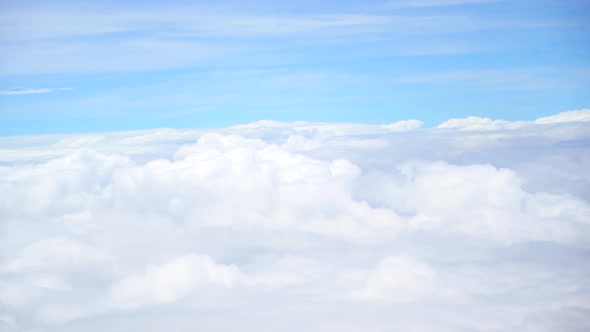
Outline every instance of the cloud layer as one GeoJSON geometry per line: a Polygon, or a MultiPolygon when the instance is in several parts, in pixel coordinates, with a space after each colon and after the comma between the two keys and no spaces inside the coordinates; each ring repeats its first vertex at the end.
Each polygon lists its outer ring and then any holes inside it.
{"type": "Polygon", "coordinates": [[[587,260],[590,248],[590,198],[588,109],[538,119],[533,122],[513,122],[476,118],[450,120],[433,129],[422,129],[418,119],[383,125],[260,122],[218,130],[159,130],[103,134],[1,138],[0,172],[0,331],[67,331],[182,330],[387,331],[391,330],[428,331],[578,331],[590,328],[590,310],[587,260]]]}

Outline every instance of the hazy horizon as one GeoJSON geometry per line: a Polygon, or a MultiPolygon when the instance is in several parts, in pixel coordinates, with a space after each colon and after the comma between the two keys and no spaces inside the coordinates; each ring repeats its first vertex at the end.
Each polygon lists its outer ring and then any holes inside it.
{"type": "Polygon", "coordinates": [[[475,116],[512,121],[529,121],[561,112],[587,108],[590,103],[590,55],[588,31],[590,6],[587,1],[497,1],[483,0],[317,1],[277,2],[260,0],[246,3],[241,1],[195,2],[175,1],[163,3],[141,1],[86,3],[59,0],[50,2],[36,1],[1,1],[0,51],[0,135],[92,132],[170,127],[181,128],[225,127],[263,120],[386,124],[416,118],[430,128],[449,119],[475,116]]]}

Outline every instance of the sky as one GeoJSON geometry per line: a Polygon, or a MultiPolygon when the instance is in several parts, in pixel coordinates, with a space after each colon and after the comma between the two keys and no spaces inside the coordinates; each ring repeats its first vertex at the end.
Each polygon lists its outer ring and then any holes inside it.
{"type": "Polygon", "coordinates": [[[401,0],[397,1],[102,1],[0,1],[0,332],[234,331],[387,332],[571,332],[590,331],[590,39],[590,1],[401,0]]]}
{"type": "Polygon", "coordinates": [[[406,0],[394,1],[259,1],[166,1],[80,3],[76,1],[1,1],[0,10],[0,135],[95,132],[157,128],[217,128],[263,120],[387,124],[402,120],[419,119],[431,128],[449,119],[476,116],[496,119],[529,121],[556,113],[588,107],[590,79],[590,2],[583,1],[406,0]]]}

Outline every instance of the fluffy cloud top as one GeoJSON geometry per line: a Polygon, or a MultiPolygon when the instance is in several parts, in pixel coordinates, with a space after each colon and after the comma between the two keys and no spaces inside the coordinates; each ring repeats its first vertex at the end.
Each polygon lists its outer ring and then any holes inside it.
{"type": "Polygon", "coordinates": [[[523,125],[518,123],[512,123],[508,121],[500,120],[493,120],[489,118],[484,118],[473,116],[462,119],[451,119],[440,124],[437,128],[448,129],[477,130],[493,130],[509,128],[517,128],[523,125]]]}
{"type": "Polygon", "coordinates": [[[123,308],[151,304],[175,302],[181,298],[199,290],[199,288],[209,285],[220,285],[230,289],[240,278],[239,270],[233,266],[224,266],[216,264],[210,257],[201,255],[189,255],[176,258],[169,262],[154,266],[148,266],[144,274],[128,276],[115,283],[110,290],[110,294],[114,306],[123,308]]]}
{"type": "MultiPolygon", "coordinates": [[[[489,118],[484,118],[471,116],[463,119],[451,119],[440,124],[437,128],[446,129],[477,130],[482,130],[486,131],[490,130],[511,129],[517,129],[530,124],[529,122],[519,121],[513,122],[502,120],[493,120],[489,118]]],[[[590,109],[584,109],[580,110],[562,112],[556,115],[549,116],[536,119],[533,123],[538,124],[549,124],[567,122],[590,121],[590,109]]]]}
{"type": "Polygon", "coordinates": [[[539,123],[543,124],[550,123],[571,122],[578,121],[590,121],[590,109],[581,109],[583,110],[572,111],[568,111],[560,113],[556,115],[549,116],[540,118],[535,121],[535,123],[539,123]]]}
{"type": "Polygon", "coordinates": [[[534,122],[511,122],[474,118],[451,120],[434,129],[421,129],[421,121],[412,120],[385,126],[264,122],[218,130],[162,130],[86,135],[0,138],[0,301],[0,330],[5,331],[204,330],[364,331],[368,330],[479,331],[510,331],[519,330],[576,331],[590,328],[589,269],[585,263],[590,245],[590,158],[587,153],[590,134],[584,110],[540,119],[534,122]]]}
{"type": "Polygon", "coordinates": [[[392,131],[408,131],[418,129],[422,127],[423,123],[422,121],[413,119],[415,120],[410,120],[400,121],[387,125],[383,126],[386,128],[392,131]]]}

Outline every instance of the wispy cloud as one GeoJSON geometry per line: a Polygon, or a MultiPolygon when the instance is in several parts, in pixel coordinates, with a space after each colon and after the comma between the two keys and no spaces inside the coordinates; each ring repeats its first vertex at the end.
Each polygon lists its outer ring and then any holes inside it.
{"type": "MultiPolygon", "coordinates": [[[[338,51],[332,58],[348,56],[352,53],[372,56],[388,44],[379,56],[392,54],[405,56],[446,55],[481,53],[505,47],[499,43],[482,42],[470,34],[475,31],[489,33],[553,26],[556,22],[528,18],[494,17],[476,12],[403,14],[385,10],[344,11],[334,8],[303,14],[291,11],[270,12],[254,8],[193,6],[186,6],[181,9],[168,6],[148,6],[142,9],[131,9],[125,6],[111,5],[90,10],[57,7],[47,11],[36,8],[7,8],[0,18],[1,63],[10,64],[0,69],[0,75],[42,74],[88,72],[154,70],[203,66],[230,62],[238,65],[265,57],[270,58],[261,62],[293,62],[284,57],[314,56],[323,52],[311,52],[320,44],[326,51],[363,44],[347,52],[338,51]]],[[[440,6],[450,4],[481,2],[481,0],[431,0],[427,1],[399,1],[394,4],[404,7],[440,6]]]]}
{"type": "Polygon", "coordinates": [[[28,12],[14,11],[10,13],[10,17],[0,17],[0,22],[4,23],[0,28],[0,41],[46,40],[67,37],[109,36],[115,33],[141,33],[157,31],[160,36],[173,37],[243,37],[288,36],[307,33],[338,34],[362,33],[395,30],[402,33],[410,28],[412,32],[428,33],[437,31],[443,28],[454,30],[469,30],[485,27],[505,27],[508,22],[483,22],[479,19],[474,23],[471,18],[463,16],[416,16],[394,15],[383,13],[361,14],[344,14],[336,12],[302,16],[289,13],[278,14],[218,12],[200,8],[187,8],[181,11],[167,8],[159,10],[150,8],[142,12],[130,12],[123,9],[116,15],[70,10],[66,12],[28,12]],[[35,26],[25,25],[21,22],[33,20],[42,23],[35,26]]]}
{"type": "MultiPolygon", "coordinates": [[[[395,84],[447,84],[451,83],[462,84],[467,86],[492,88],[510,90],[539,90],[562,89],[566,87],[574,89],[581,84],[585,84],[589,79],[586,77],[579,77],[575,72],[568,68],[556,67],[523,67],[519,68],[483,69],[455,70],[396,77],[391,81],[395,84]],[[569,82],[573,83],[564,82],[564,78],[567,78],[569,82]]],[[[583,72],[585,68],[578,68],[578,71],[583,72]]]]}
{"type": "Polygon", "coordinates": [[[20,89],[4,90],[0,90],[0,95],[19,95],[40,94],[52,93],[54,92],[68,90],[72,90],[72,88],[35,88],[31,89],[20,89]]]}
{"type": "Polygon", "coordinates": [[[430,7],[447,6],[451,6],[471,4],[477,4],[497,2],[505,0],[407,0],[403,1],[392,1],[391,4],[392,7],[430,7]]]}

